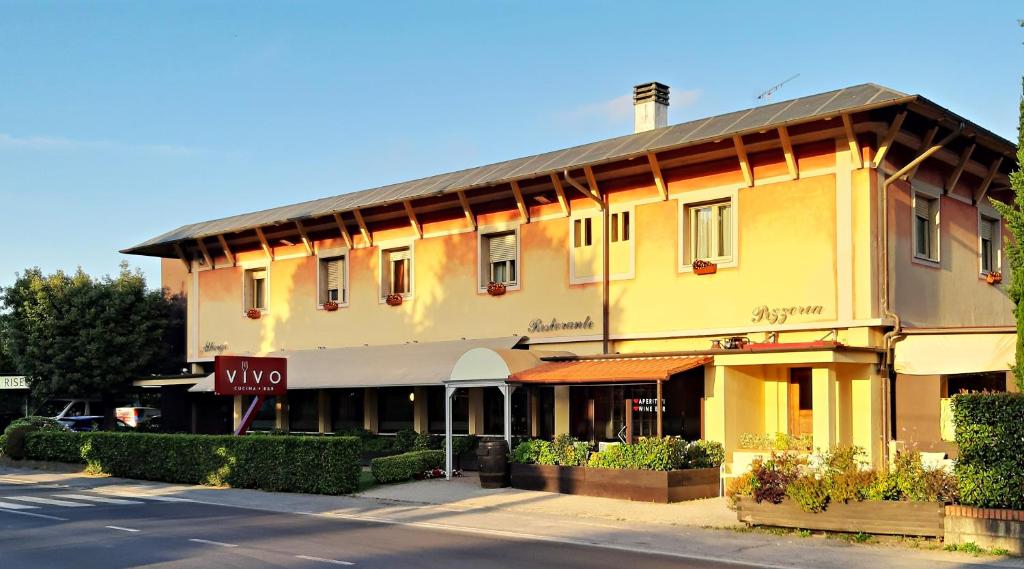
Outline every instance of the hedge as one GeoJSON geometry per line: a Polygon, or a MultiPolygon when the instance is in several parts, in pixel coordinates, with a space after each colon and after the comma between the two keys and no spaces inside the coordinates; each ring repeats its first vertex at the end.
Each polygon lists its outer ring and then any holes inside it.
{"type": "Polygon", "coordinates": [[[410,452],[392,456],[375,458],[371,462],[371,473],[380,484],[407,481],[425,472],[437,468],[445,468],[445,452],[441,450],[423,450],[410,452]]]}
{"type": "Polygon", "coordinates": [[[955,427],[955,438],[959,448],[959,457],[955,466],[962,504],[987,508],[1024,509],[1024,395],[1004,393],[973,393],[955,395],[951,403],[955,427]]]}
{"type": "Polygon", "coordinates": [[[275,491],[332,494],[352,493],[357,489],[360,472],[360,442],[353,437],[249,437],[198,435],[100,432],[81,433],[65,432],[32,432],[27,435],[25,447],[27,458],[45,461],[85,463],[89,472],[120,477],[178,483],[236,487],[275,491]]]}

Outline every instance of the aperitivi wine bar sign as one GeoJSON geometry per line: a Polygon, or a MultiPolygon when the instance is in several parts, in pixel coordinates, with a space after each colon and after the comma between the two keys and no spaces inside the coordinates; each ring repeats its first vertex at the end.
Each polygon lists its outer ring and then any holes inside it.
{"type": "Polygon", "coordinates": [[[238,395],[275,396],[287,394],[287,359],[282,357],[228,356],[215,356],[215,383],[214,390],[217,395],[233,396],[238,395]]]}

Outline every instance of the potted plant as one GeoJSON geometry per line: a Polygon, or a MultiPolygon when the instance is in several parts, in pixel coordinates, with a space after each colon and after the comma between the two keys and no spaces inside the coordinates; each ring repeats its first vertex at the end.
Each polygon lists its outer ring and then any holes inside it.
{"type": "Polygon", "coordinates": [[[338,310],[339,306],[338,302],[331,300],[326,301],[328,302],[323,303],[322,307],[325,311],[332,312],[338,310]]]}
{"type": "Polygon", "coordinates": [[[989,272],[986,276],[986,283],[993,285],[998,284],[1002,282],[1002,276],[1001,272],[989,272]]]}
{"type": "Polygon", "coordinates": [[[493,281],[488,283],[487,288],[487,293],[492,296],[500,296],[505,294],[507,290],[507,286],[503,283],[493,281]]]}
{"type": "Polygon", "coordinates": [[[246,315],[249,319],[260,319],[262,314],[261,310],[257,308],[251,308],[247,310],[246,315]]]}
{"type": "Polygon", "coordinates": [[[704,260],[698,259],[692,262],[693,272],[698,275],[702,275],[713,274],[717,272],[717,264],[704,260]]]}
{"type": "Polygon", "coordinates": [[[388,294],[385,300],[387,305],[392,306],[400,306],[403,302],[403,296],[400,294],[388,294]]]}

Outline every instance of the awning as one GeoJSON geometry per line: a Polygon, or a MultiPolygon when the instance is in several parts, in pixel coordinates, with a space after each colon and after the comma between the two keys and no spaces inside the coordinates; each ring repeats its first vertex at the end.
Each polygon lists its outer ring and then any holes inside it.
{"type": "Polygon", "coordinates": [[[544,363],[536,367],[512,374],[509,381],[523,383],[568,384],[621,383],[652,382],[667,380],[675,374],[708,364],[714,359],[710,356],[672,356],[668,357],[636,357],[585,359],[544,363]]]}
{"type": "Polygon", "coordinates": [[[895,359],[894,366],[897,373],[912,375],[935,375],[986,372],[1008,371],[1015,360],[1016,333],[998,332],[951,333],[910,333],[895,344],[895,359]]]}
{"type": "MultiPolygon", "coordinates": [[[[525,338],[516,337],[422,343],[309,350],[279,351],[260,355],[288,357],[288,390],[340,388],[440,385],[449,378],[456,361],[466,352],[474,348],[511,349],[525,338]]],[[[210,374],[188,391],[193,392],[213,392],[214,376],[210,374]]]]}

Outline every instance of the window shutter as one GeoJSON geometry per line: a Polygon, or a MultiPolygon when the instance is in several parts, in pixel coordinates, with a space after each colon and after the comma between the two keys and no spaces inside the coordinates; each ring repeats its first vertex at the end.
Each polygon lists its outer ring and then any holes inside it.
{"type": "Polygon", "coordinates": [[[512,261],[516,259],[516,233],[509,233],[500,235],[493,235],[489,237],[489,262],[512,261]]]}
{"type": "Polygon", "coordinates": [[[389,256],[389,260],[393,261],[406,260],[410,259],[410,252],[408,248],[404,248],[390,251],[388,255],[389,256]]]}
{"type": "Polygon", "coordinates": [[[253,271],[251,274],[251,278],[254,280],[265,279],[266,277],[266,272],[265,270],[261,270],[259,271],[253,271]]]}
{"type": "Polygon", "coordinates": [[[931,221],[931,200],[919,196],[915,196],[915,213],[918,217],[922,217],[931,221]]]}
{"type": "Polygon", "coordinates": [[[342,271],[342,264],[340,259],[333,259],[326,262],[327,275],[326,276],[326,288],[329,290],[340,290],[343,278],[342,271]]]}
{"type": "Polygon", "coordinates": [[[994,235],[994,227],[995,223],[991,220],[983,218],[982,217],[979,229],[980,235],[983,240],[993,241],[994,235]]]}

